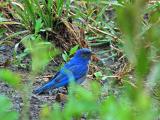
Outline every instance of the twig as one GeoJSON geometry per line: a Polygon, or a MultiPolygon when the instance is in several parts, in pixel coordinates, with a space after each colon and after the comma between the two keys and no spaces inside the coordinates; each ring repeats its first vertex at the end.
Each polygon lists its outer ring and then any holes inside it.
{"type": "Polygon", "coordinates": [[[117,48],[112,45],[110,45],[110,47],[117,51],[119,51],[121,54],[123,51],[117,48]]]}
{"type": "Polygon", "coordinates": [[[115,39],[116,39],[118,38],[113,35],[109,33],[103,31],[88,24],[87,26],[90,28],[95,30],[99,32],[109,36],[115,39]]]}

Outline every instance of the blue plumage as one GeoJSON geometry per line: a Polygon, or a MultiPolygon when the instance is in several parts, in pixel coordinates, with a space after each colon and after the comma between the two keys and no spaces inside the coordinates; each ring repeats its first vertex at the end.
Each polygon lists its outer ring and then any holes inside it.
{"type": "Polygon", "coordinates": [[[55,76],[47,83],[41,87],[35,90],[34,92],[35,94],[39,94],[47,90],[57,88],[68,85],[70,81],[70,80],[74,80],[75,82],[79,84],[83,82],[85,80],[88,70],[89,61],[90,61],[92,53],[91,52],[88,48],[84,48],[77,50],[77,51],[71,60],[65,64],[55,76]]]}

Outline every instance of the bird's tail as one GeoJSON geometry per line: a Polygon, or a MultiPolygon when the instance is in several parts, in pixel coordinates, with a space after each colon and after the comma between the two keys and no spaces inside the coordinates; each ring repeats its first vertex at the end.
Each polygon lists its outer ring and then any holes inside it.
{"type": "Polygon", "coordinates": [[[53,87],[55,82],[53,81],[52,81],[48,83],[39,88],[34,90],[33,93],[36,94],[40,94],[46,91],[47,90],[48,90],[53,87]]]}
{"type": "Polygon", "coordinates": [[[44,92],[45,91],[44,86],[43,86],[39,88],[34,90],[33,93],[34,94],[40,94],[44,92]]]}

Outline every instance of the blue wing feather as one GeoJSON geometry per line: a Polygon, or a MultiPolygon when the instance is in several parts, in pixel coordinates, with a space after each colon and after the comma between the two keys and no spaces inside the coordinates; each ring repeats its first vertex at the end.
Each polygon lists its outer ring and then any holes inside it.
{"type": "Polygon", "coordinates": [[[82,78],[84,78],[84,75],[85,77],[88,71],[88,66],[86,65],[74,65],[69,63],[65,65],[51,80],[47,83],[33,92],[36,94],[39,94],[47,90],[52,88],[56,88],[68,85],[70,77],[71,77],[70,75],[66,74],[66,70],[71,72],[73,76],[75,81],[77,81],[82,78]]]}

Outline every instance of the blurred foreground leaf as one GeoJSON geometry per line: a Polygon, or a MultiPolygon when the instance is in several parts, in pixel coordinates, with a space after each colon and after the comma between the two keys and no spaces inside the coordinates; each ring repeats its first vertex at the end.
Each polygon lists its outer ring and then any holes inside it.
{"type": "Polygon", "coordinates": [[[5,96],[1,96],[0,94],[0,118],[4,120],[18,120],[18,113],[16,111],[12,110],[11,106],[12,107],[11,101],[7,98],[5,96]]]}
{"type": "Polygon", "coordinates": [[[14,86],[14,87],[18,87],[21,80],[20,76],[14,73],[9,70],[5,69],[0,69],[0,80],[6,81],[7,83],[14,86]]]}
{"type": "Polygon", "coordinates": [[[59,50],[55,48],[53,44],[52,43],[43,41],[41,37],[38,35],[29,35],[22,39],[24,46],[25,44],[26,50],[27,48],[30,52],[32,56],[32,69],[34,73],[40,72],[48,63],[49,61],[53,59],[53,57],[57,55],[58,53],[59,55],[59,50]]]}

